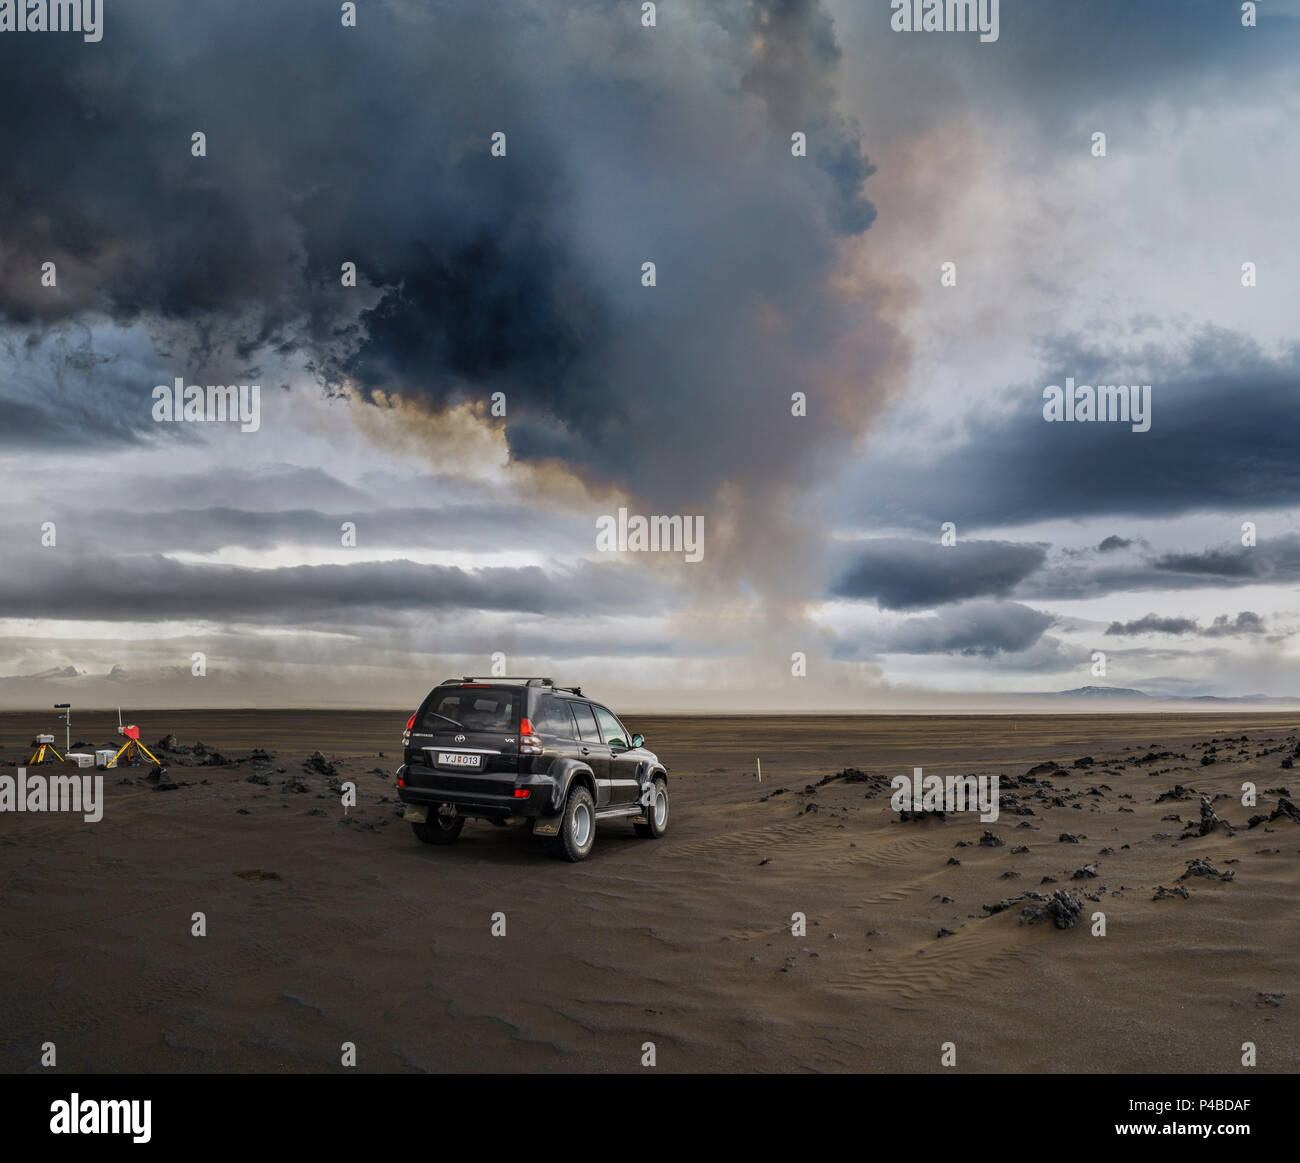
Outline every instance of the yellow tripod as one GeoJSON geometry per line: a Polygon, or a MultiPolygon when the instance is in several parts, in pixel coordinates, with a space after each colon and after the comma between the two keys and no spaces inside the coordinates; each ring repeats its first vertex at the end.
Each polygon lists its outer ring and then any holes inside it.
{"type": "Polygon", "coordinates": [[[124,754],[128,757],[126,761],[130,762],[138,758],[137,751],[142,752],[157,766],[162,766],[159,760],[149,751],[145,745],[135,738],[128,738],[128,740],[117,753],[107,767],[117,767],[124,754]]]}
{"type": "Polygon", "coordinates": [[[42,741],[37,744],[37,749],[32,758],[29,762],[28,766],[41,764],[51,761],[46,759],[46,751],[50,752],[60,763],[65,762],[63,756],[58,753],[52,743],[42,741]]]}
{"type": "Polygon", "coordinates": [[[115,768],[125,754],[129,762],[138,760],[138,752],[142,752],[157,766],[162,767],[160,762],[139,739],[140,729],[137,725],[123,725],[119,706],[119,734],[124,735],[128,740],[106,766],[115,768]]]}

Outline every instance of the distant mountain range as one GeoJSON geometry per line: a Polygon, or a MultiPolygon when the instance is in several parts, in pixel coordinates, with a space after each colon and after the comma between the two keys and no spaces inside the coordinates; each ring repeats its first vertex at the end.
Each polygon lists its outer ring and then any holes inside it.
{"type": "Polygon", "coordinates": [[[1257,694],[1230,697],[1205,695],[1193,696],[1153,695],[1138,689],[1094,686],[1085,686],[1063,691],[1032,694],[1023,697],[1050,699],[1125,700],[1138,700],[1169,703],[1220,704],[1300,704],[1300,698],[1257,694]]]}

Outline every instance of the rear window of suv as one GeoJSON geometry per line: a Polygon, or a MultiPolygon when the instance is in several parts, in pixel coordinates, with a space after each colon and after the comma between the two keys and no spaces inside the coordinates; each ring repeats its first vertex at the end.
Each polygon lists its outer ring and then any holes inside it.
{"type": "Polygon", "coordinates": [[[567,702],[549,694],[541,696],[538,712],[538,720],[534,725],[537,730],[545,734],[557,736],[564,739],[577,739],[577,730],[567,702]]]}
{"type": "Polygon", "coordinates": [[[577,722],[582,740],[599,743],[601,738],[591,706],[585,703],[574,702],[570,704],[577,722]]]}
{"type": "Polygon", "coordinates": [[[477,732],[492,732],[515,731],[519,725],[519,692],[513,688],[477,688],[449,687],[435,691],[421,715],[418,728],[424,733],[462,730],[477,732]]]}

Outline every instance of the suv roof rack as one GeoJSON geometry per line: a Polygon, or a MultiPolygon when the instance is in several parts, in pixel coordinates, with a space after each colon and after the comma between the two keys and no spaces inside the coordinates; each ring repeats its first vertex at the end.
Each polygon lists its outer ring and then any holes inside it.
{"type": "Polygon", "coordinates": [[[446,679],[441,685],[456,684],[464,682],[522,682],[532,686],[553,686],[553,680],[548,677],[516,676],[471,676],[467,675],[460,678],[446,679]]]}
{"type": "Polygon", "coordinates": [[[451,678],[444,680],[438,685],[458,685],[464,683],[523,683],[529,686],[549,687],[555,690],[570,693],[578,697],[585,697],[580,686],[557,686],[551,677],[521,676],[471,676],[467,675],[459,678],[451,678]]]}

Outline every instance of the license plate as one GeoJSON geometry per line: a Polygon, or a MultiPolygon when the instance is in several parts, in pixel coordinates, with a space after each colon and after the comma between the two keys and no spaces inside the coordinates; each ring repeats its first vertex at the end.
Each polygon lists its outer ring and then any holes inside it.
{"type": "Polygon", "coordinates": [[[474,754],[450,753],[440,752],[437,757],[439,765],[473,768],[480,767],[482,756],[474,754]]]}

